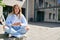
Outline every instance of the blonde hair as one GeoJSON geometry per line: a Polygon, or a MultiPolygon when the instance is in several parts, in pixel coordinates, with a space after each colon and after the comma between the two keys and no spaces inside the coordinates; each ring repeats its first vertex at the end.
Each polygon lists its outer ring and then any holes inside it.
{"type": "Polygon", "coordinates": [[[12,11],[13,14],[16,12],[14,11],[16,6],[17,6],[19,10],[18,14],[19,12],[19,19],[20,17],[20,16],[22,12],[22,11],[21,7],[17,4],[13,6],[12,11]]]}

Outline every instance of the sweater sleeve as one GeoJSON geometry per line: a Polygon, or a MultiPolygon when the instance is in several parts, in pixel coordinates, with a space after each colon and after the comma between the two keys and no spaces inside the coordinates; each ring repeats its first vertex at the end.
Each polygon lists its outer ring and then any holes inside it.
{"type": "Polygon", "coordinates": [[[21,26],[27,26],[27,24],[28,24],[26,19],[24,15],[23,14],[21,19],[22,23],[21,26]]]}
{"type": "Polygon", "coordinates": [[[6,20],[6,24],[7,26],[11,26],[12,24],[11,20],[12,20],[10,15],[9,14],[6,20]]]}

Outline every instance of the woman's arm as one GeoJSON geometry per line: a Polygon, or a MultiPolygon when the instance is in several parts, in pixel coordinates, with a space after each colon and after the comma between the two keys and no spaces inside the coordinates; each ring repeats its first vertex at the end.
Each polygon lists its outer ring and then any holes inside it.
{"type": "Polygon", "coordinates": [[[6,24],[7,26],[11,26],[12,24],[11,20],[12,20],[10,15],[9,14],[6,20],[6,24]]]}
{"type": "Polygon", "coordinates": [[[21,19],[22,23],[20,23],[21,26],[25,26],[25,28],[27,31],[31,28],[28,26],[28,23],[25,17],[24,16],[23,14],[21,19]]]}
{"type": "Polygon", "coordinates": [[[12,25],[12,21],[14,21],[12,17],[13,16],[8,16],[6,20],[6,25],[9,26],[18,26],[20,24],[17,23],[13,23],[12,25]]]}
{"type": "Polygon", "coordinates": [[[23,26],[28,26],[26,25],[28,24],[26,19],[23,14],[21,18],[22,23],[20,23],[22,27],[23,26]]]}

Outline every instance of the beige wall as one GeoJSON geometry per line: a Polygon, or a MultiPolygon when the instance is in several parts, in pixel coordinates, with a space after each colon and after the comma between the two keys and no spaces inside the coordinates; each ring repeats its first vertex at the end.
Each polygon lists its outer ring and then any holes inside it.
{"type": "Polygon", "coordinates": [[[0,6],[0,17],[2,15],[3,11],[3,7],[0,6]]]}
{"type": "MultiPolygon", "coordinates": [[[[54,9],[52,8],[48,9],[45,9],[45,21],[53,22],[57,22],[58,19],[57,18],[58,14],[57,16],[57,10],[58,9],[54,8],[56,10],[52,10],[54,9]],[[50,20],[49,18],[49,13],[52,13],[51,18],[50,20]],[[55,19],[53,19],[53,14],[55,14],[55,19]]],[[[49,3],[47,4],[52,4],[52,6],[55,6],[56,4],[57,3],[52,1],[54,0],[50,1],[52,0],[46,0],[44,1],[49,3]]],[[[48,6],[49,8],[49,5],[48,6]]]]}
{"type": "Polygon", "coordinates": [[[34,18],[34,0],[29,0],[29,3],[28,10],[29,8],[28,15],[29,20],[31,17],[34,18]]]}
{"type": "MultiPolygon", "coordinates": [[[[26,7],[27,7],[27,5],[26,5],[26,0],[23,0],[23,1],[17,1],[17,0],[14,0],[12,1],[12,0],[3,0],[3,1],[6,5],[13,6],[13,5],[18,4],[20,6],[27,9],[26,7]]],[[[34,0],[28,0],[28,19],[30,19],[31,17],[34,18],[34,0]]],[[[27,10],[26,11],[27,11],[27,10]]],[[[27,12],[26,13],[27,13],[27,12]]]]}
{"type": "MultiPolygon", "coordinates": [[[[57,22],[58,20],[58,14],[57,10],[59,9],[54,8],[54,11],[53,8],[51,9],[52,8],[48,9],[39,9],[40,11],[44,11],[45,13],[44,17],[44,21],[51,22],[57,22]],[[51,18],[50,20],[49,18],[49,13],[52,13],[51,18]],[[55,19],[53,19],[53,14],[55,14],[55,19]]],[[[50,0],[45,0],[43,1],[48,2],[48,8],[50,3],[51,5],[52,3],[52,6],[56,5],[56,2],[54,2],[50,0]]],[[[37,0],[38,3],[36,4],[39,4],[39,0],[37,0]]],[[[42,7],[45,7],[43,5],[45,4],[43,3],[42,7]]]]}
{"type": "Polygon", "coordinates": [[[45,21],[54,22],[56,22],[56,18],[57,20],[56,15],[57,11],[55,10],[54,12],[53,9],[45,9],[45,21]],[[50,20],[49,18],[49,13],[52,13],[51,18],[50,20]],[[55,19],[53,19],[53,14],[55,14],[55,19]]]}
{"type": "Polygon", "coordinates": [[[14,1],[10,0],[3,0],[3,2],[7,5],[12,6],[16,4],[17,4],[22,7],[25,2],[25,0],[21,1],[13,0],[14,1]]]}

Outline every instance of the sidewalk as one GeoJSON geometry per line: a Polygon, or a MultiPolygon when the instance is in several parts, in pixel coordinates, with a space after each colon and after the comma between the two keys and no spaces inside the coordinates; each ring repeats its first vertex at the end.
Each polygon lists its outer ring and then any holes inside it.
{"type": "MultiPolygon", "coordinates": [[[[38,23],[42,26],[38,26],[40,25],[36,25],[32,24],[34,25],[30,24],[29,23],[30,29],[27,34],[27,40],[60,40],[60,27],[47,27],[43,26],[44,25],[45,25],[49,25],[45,23],[43,23],[43,25],[42,25],[40,24],[42,23],[38,23]]],[[[0,29],[0,34],[3,33],[3,30],[1,26],[0,29]]],[[[50,24],[52,26],[57,26],[57,24],[52,25],[54,24],[50,24]]],[[[0,40],[4,40],[2,39],[0,39],[0,40]]]]}
{"type": "MultiPolygon", "coordinates": [[[[58,24],[50,24],[50,26],[56,26],[56,27],[46,27],[41,25],[41,23],[40,24],[41,26],[39,26],[35,24],[35,25],[29,24],[31,28],[30,28],[30,31],[28,32],[28,37],[27,40],[60,40],[60,27],[57,27],[58,26],[58,24]]],[[[47,23],[44,23],[43,25],[49,25],[47,23]]],[[[39,24],[39,23],[38,23],[39,24]]]]}

